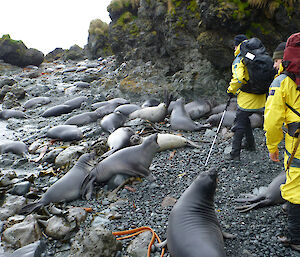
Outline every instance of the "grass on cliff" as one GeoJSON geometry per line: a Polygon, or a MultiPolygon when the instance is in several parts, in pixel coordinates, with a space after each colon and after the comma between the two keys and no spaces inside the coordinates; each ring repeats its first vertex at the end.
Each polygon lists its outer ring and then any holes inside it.
{"type": "Polygon", "coordinates": [[[91,34],[104,35],[108,33],[108,29],[109,25],[108,24],[104,22],[99,19],[95,19],[90,22],[89,31],[88,29],[89,34],[91,34]]]}

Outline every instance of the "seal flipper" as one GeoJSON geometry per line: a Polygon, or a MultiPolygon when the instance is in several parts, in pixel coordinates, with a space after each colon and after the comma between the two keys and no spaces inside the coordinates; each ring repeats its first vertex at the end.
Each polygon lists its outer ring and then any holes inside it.
{"type": "Polygon", "coordinates": [[[28,204],[23,207],[22,208],[19,213],[19,214],[26,215],[24,214],[29,214],[36,210],[37,210],[44,206],[44,204],[40,201],[39,201],[32,203],[28,204]]]}
{"type": "Polygon", "coordinates": [[[271,203],[270,199],[265,199],[265,200],[258,202],[247,205],[239,206],[234,209],[238,210],[240,212],[246,212],[252,209],[256,209],[258,208],[267,206],[271,204],[271,203]]]}
{"type": "Polygon", "coordinates": [[[87,199],[87,200],[91,199],[92,194],[94,186],[93,185],[94,182],[96,178],[92,174],[88,174],[84,179],[83,183],[82,183],[80,191],[80,196],[81,194],[82,199],[87,199]]]}

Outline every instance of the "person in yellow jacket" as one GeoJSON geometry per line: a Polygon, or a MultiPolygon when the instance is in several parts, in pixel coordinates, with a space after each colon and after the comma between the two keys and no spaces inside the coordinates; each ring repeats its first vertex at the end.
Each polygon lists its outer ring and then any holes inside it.
{"type": "Polygon", "coordinates": [[[241,87],[247,87],[247,81],[249,81],[249,75],[246,67],[243,61],[243,58],[240,54],[240,47],[242,42],[248,38],[244,37],[244,39],[239,44],[235,46],[235,59],[232,65],[232,78],[229,86],[227,90],[228,95],[231,96],[236,95],[238,108],[232,130],[234,133],[232,144],[232,150],[230,154],[230,159],[235,160],[240,160],[240,153],[242,146],[242,142],[244,135],[246,140],[245,149],[251,151],[256,151],[255,142],[253,134],[249,117],[255,112],[263,112],[266,99],[266,94],[258,94],[248,93],[241,90],[241,87]]]}
{"type": "Polygon", "coordinates": [[[286,182],[281,187],[281,193],[283,198],[288,201],[288,206],[287,210],[288,218],[288,237],[284,237],[280,239],[281,242],[289,245],[294,249],[300,251],[300,146],[296,151],[288,170],[287,165],[299,136],[296,129],[300,128],[300,76],[300,33],[296,33],[291,36],[287,42],[282,64],[283,70],[280,75],[275,78],[269,89],[269,95],[266,103],[264,119],[264,127],[267,147],[269,151],[269,156],[272,161],[279,162],[279,154],[278,145],[284,137],[285,143],[284,166],[286,171],[286,182]],[[289,132],[284,135],[282,128],[283,123],[289,132]],[[295,41],[298,46],[292,46],[295,41]]]}

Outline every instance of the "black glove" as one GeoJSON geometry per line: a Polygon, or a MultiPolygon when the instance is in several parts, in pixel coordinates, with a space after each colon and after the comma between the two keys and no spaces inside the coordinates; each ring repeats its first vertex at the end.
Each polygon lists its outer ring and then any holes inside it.
{"type": "Polygon", "coordinates": [[[229,92],[227,92],[227,94],[230,98],[234,97],[234,94],[229,92]]]}

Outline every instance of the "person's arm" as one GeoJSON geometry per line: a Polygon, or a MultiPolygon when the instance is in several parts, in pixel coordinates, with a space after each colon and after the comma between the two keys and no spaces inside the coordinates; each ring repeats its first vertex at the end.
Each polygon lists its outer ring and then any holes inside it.
{"type": "Polygon", "coordinates": [[[245,66],[241,60],[240,61],[233,65],[232,72],[232,78],[230,82],[229,86],[227,90],[227,93],[230,93],[235,94],[242,85],[245,84],[245,66]]]}

